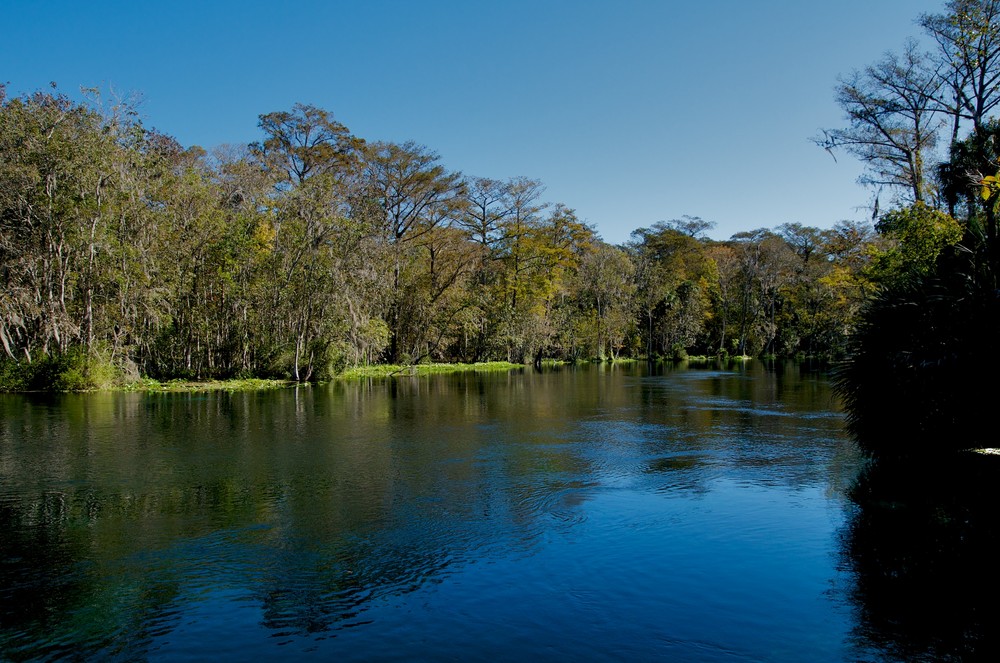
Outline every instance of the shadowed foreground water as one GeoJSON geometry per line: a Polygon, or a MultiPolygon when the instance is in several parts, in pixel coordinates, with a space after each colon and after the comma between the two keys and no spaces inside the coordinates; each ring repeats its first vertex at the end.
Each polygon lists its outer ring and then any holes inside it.
{"type": "MultiPolygon", "coordinates": [[[[229,660],[300,658],[363,660],[881,660],[901,636],[873,629],[859,581],[857,509],[845,495],[861,466],[824,376],[792,365],[769,368],[755,364],[734,370],[669,370],[650,376],[644,366],[406,378],[257,393],[0,396],[0,659],[229,660]]],[[[907,655],[943,652],[941,642],[907,655]]]]}

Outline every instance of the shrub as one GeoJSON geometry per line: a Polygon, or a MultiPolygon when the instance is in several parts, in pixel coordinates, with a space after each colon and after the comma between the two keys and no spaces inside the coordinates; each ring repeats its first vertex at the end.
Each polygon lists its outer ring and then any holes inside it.
{"type": "Polygon", "coordinates": [[[89,355],[81,348],[74,348],[64,353],[40,356],[31,362],[6,359],[0,363],[0,390],[16,392],[21,391],[84,391],[107,388],[114,385],[121,372],[103,355],[89,355]]]}
{"type": "Polygon", "coordinates": [[[978,273],[969,266],[949,266],[912,284],[901,283],[887,289],[867,304],[851,343],[851,357],[835,370],[835,383],[847,411],[849,428],[863,449],[877,456],[906,457],[996,444],[992,409],[996,406],[996,392],[984,378],[987,370],[983,353],[994,345],[1000,318],[1000,299],[988,274],[978,273]]]}

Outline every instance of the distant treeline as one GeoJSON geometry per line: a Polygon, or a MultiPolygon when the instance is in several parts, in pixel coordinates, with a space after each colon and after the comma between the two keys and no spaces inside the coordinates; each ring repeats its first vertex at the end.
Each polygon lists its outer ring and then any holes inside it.
{"type": "Polygon", "coordinates": [[[0,89],[0,322],[5,386],[51,386],[55,374],[76,376],[63,386],[85,386],[103,375],[202,378],[281,376],[303,381],[329,377],[349,366],[381,362],[578,360],[720,354],[840,356],[865,294],[898,269],[902,255],[913,246],[904,214],[877,234],[868,224],[844,221],[825,231],[793,223],[741,233],[721,243],[703,237],[712,224],[691,216],[638,229],[623,247],[607,244],[567,206],[543,202],[544,185],[527,177],[497,180],[448,171],[436,153],[422,145],[362,140],[322,109],[304,105],[260,116],[261,141],[207,152],[145,127],[128,103],[75,102],[54,90],[10,98],[0,89]]]}

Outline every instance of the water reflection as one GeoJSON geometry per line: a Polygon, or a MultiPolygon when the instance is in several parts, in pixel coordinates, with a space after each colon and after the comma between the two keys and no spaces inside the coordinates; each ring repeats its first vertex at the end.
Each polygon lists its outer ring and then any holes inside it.
{"type": "Polygon", "coordinates": [[[996,628],[1000,614],[1000,566],[1000,524],[995,513],[1000,493],[1000,458],[972,455],[938,459],[932,465],[917,463],[882,463],[868,469],[851,492],[857,506],[846,531],[844,545],[845,560],[856,579],[852,595],[857,611],[858,625],[855,632],[860,648],[884,654],[894,660],[921,661],[962,660],[997,660],[1000,655],[1000,633],[996,628]]]}
{"type": "Polygon", "coordinates": [[[0,396],[0,652],[0,658],[199,658],[210,642],[218,655],[245,658],[264,642],[294,644],[295,652],[377,658],[417,640],[455,647],[466,632],[468,651],[479,656],[501,623],[508,640],[498,645],[538,655],[548,638],[561,654],[595,655],[593,636],[599,632],[605,653],[628,651],[641,658],[668,650],[689,656],[712,640],[720,655],[740,646],[758,658],[772,650],[755,618],[763,605],[770,615],[790,614],[786,626],[770,628],[787,651],[826,650],[842,638],[832,604],[803,621],[800,610],[818,600],[770,588],[788,569],[774,560],[795,554],[810,592],[829,581],[830,509],[840,513],[839,495],[857,471],[857,457],[840,432],[841,423],[824,377],[792,367],[751,365],[738,371],[623,368],[463,375],[345,383],[267,393],[187,395],[0,396]],[[601,604],[617,616],[612,620],[593,612],[601,604]],[[834,624],[818,634],[812,623],[834,624]],[[590,626],[573,635],[574,623],[590,626]]]}

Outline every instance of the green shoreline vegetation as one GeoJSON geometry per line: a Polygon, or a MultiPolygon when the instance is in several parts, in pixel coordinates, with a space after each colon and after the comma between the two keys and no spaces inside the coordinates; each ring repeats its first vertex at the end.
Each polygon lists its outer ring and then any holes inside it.
{"type": "Polygon", "coordinates": [[[304,105],[260,116],[261,140],[224,155],[181,146],[168,136],[146,128],[128,108],[106,109],[97,100],[77,102],[51,90],[8,99],[0,86],[0,267],[11,286],[0,294],[0,390],[86,390],[118,385],[258,379],[321,383],[345,375],[395,374],[410,364],[542,365],[546,362],[697,361],[697,357],[813,354],[839,358],[863,295],[878,276],[867,265],[894,243],[862,224],[843,222],[828,231],[788,223],[715,241],[705,235],[714,224],[689,215],[635,230],[628,244],[609,245],[568,206],[543,201],[544,184],[521,176],[501,181],[448,171],[433,150],[410,143],[369,142],[353,135],[327,111],[304,105]]]}
{"type": "Polygon", "coordinates": [[[466,363],[434,363],[410,365],[389,364],[352,367],[338,375],[333,379],[346,380],[369,378],[401,377],[466,372],[502,372],[527,368],[527,365],[501,361],[496,362],[466,363]]]}
{"type": "MultiPolygon", "coordinates": [[[[65,393],[110,392],[141,393],[170,393],[222,391],[239,392],[279,389],[309,384],[286,379],[248,378],[208,379],[204,380],[176,378],[162,381],[157,379],[126,377],[118,374],[112,366],[91,363],[86,367],[75,366],[55,375],[42,378],[12,374],[10,370],[0,374],[0,393],[60,392],[65,393]]],[[[532,365],[500,361],[473,363],[427,363],[411,365],[383,364],[349,368],[330,378],[328,382],[367,379],[389,379],[472,372],[479,373],[496,373],[535,369],[532,365]]],[[[703,366],[720,362],[725,366],[750,360],[754,357],[738,356],[690,356],[683,359],[659,359],[656,363],[703,366]]],[[[546,359],[540,366],[549,368],[596,363],[591,361],[566,362],[546,359]]],[[[632,364],[645,360],[638,358],[618,358],[601,362],[606,365],[632,364]]],[[[18,366],[7,363],[6,368],[10,369],[18,366]]]]}
{"type": "MultiPolygon", "coordinates": [[[[18,393],[52,391],[59,392],[85,392],[104,391],[161,393],[166,392],[245,391],[255,391],[285,388],[303,384],[290,379],[239,378],[198,380],[178,378],[161,381],[153,378],[122,377],[111,365],[89,362],[85,365],[67,365],[64,361],[62,366],[48,367],[44,375],[35,375],[21,370],[20,374],[11,370],[18,367],[14,363],[3,364],[8,370],[0,374],[0,392],[18,393]]],[[[330,381],[378,378],[397,378],[467,372],[501,372],[531,368],[527,365],[498,361],[475,363],[428,363],[412,365],[375,365],[349,368],[332,377],[330,381]]]]}
{"type": "Polygon", "coordinates": [[[239,391],[259,391],[286,388],[300,384],[287,380],[250,378],[248,379],[211,380],[206,381],[174,380],[163,382],[151,379],[144,379],[110,387],[107,391],[156,393],[226,391],[232,392],[239,391]]]}

